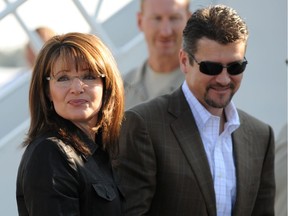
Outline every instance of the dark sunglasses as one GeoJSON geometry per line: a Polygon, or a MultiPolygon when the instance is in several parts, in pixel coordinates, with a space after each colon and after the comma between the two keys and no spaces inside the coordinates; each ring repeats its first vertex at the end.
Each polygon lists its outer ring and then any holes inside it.
{"type": "Polygon", "coordinates": [[[199,66],[199,68],[200,72],[204,73],[204,74],[213,76],[214,75],[219,75],[223,70],[223,68],[227,68],[228,73],[231,75],[238,75],[242,73],[245,69],[248,62],[244,56],[244,61],[234,62],[233,62],[225,66],[220,63],[206,61],[198,62],[193,55],[190,55],[193,59],[199,66]]]}

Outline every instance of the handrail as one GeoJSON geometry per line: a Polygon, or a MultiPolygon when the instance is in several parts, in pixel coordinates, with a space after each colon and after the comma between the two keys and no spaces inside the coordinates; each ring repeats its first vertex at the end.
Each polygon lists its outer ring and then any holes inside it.
{"type": "Polygon", "coordinates": [[[143,42],[144,37],[142,33],[140,33],[137,35],[131,40],[121,47],[117,49],[119,50],[115,53],[118,55],[121,55],[126,53],[134,47],[139,44],[143,42]]]}
{"type": "MultiPolygon", "coordinates": [[[[8,134],[1,138],[0,139],[0,152],[2,148],[9,143],[10,143],[11,140],[15,139],[15,138],[18,134],[24,130],[29,127],[30,122],[30,118],[26,120],[13,130],[8,133],[8,134]]],[[[20,146],[20,143],[19,144],[20,146]]]]}
{"type": "Polygon", "coordinates": [[[81,13],[84,18],[90,26],[92,31],[91,33],[97,33],[97,34],[107,45],[112,51],[113,52],[117,51],[116,50],[116,48],[110,38],[107,34],[103,29],[101,25],[92,17],[89,15],[83,6],[80,2],[79,0],[73,0],[73,1],[75,5],[81,13]],[[96,31],[98,32],[93,32],[96,31]]]}
{"type": "Polygon", "coordinates": [[[16,1],[12,3],[11,3],[8,1],[6,1],[6,10],[5,8],[2,12],[1,10],[0,16],[0,20],[11,13],[11,12],[15,11],[18,7],[27,1],[28,0],[20,0],[16,1]]]}
{"type": "Polygon", "coordinates": [[[17,90],[19,87],[20,86],[26,83],[31,77],[31,72],[27,70],[28,71],[22,72],[21,71],[21,75],[15,79],[16,80],[11,81],[1,88],[0,95],[0,101],[6,98],[7,96],[8,95],[17,90]]]}
{"type": "MultiPolygon", "coordinates": [[[[9,12],[12,13],[17,20],[18,22],[29,37],[30,38],[31,38],[33,48],[38,52],[43,44],[43,43],[38,35],[33,31],[31,32],[27,26],[20,17],[17,12],[16,9],[27,0],[19,0],[15,2],[17,3],[19,1],[21,3],[20,5],[16,5],[18,6],[9,12]]],[[[10,4],[8,0],[4,0],[9,7],[9,3],[10,4]]]]}
{"type": "Polygon", "coordinates": [[[94,16],[97,20],[100,12],[100,9],[103,3],[103,0],[99,0],[97,4],[97,5],[94,16]]]}

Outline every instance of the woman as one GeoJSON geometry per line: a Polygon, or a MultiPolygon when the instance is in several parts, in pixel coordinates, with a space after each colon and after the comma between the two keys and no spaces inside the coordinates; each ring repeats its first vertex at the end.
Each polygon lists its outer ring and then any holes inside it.
{"type": "Polygon", "coordinates": [[[107,47],[94,35],[78,33],[70,33],[62,35],[55,36],[44,45],[38,56],[33,71],[29,94],[31,119],[31,124],[23,146],[27,146],[18,170],[16,195],[19,215],[41,216],[50,215],[89,215],[98,216],[121,215],[121,202],[123,198],[116,184],[111,167],[111,159],[117,151],[117,143],[124,110],[123,85],[121,77],[114,59],[107,47]]]}

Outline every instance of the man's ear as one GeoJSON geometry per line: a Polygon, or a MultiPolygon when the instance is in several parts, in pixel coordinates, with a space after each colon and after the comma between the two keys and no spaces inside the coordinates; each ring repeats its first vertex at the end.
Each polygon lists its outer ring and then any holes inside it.
{"type": "Polygon", "coordinates": [[[142,31],[142,13],[140,10],[137,14],[137,24],[139,31],[142,31]]]}
{"type": "Polygon", "coordinates": [[[188,68],[190,63],[189,62],[189,58],[187,53],[182,49],[180,49],[179,54],[179,59],[181,71],[185,74],[186,74],[188,70],[187,68],[188,68]]]}

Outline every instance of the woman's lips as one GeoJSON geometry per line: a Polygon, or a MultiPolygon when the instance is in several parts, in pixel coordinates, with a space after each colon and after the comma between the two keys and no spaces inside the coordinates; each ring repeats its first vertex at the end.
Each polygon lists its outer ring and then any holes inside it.
{"type": "Polygon", "coordinates": [[[68,103],[72,105],[77,106],[87,103],[87,100],[83,99],[72,99],[74,100],[69,100],[69,102],[68,103]]]}

